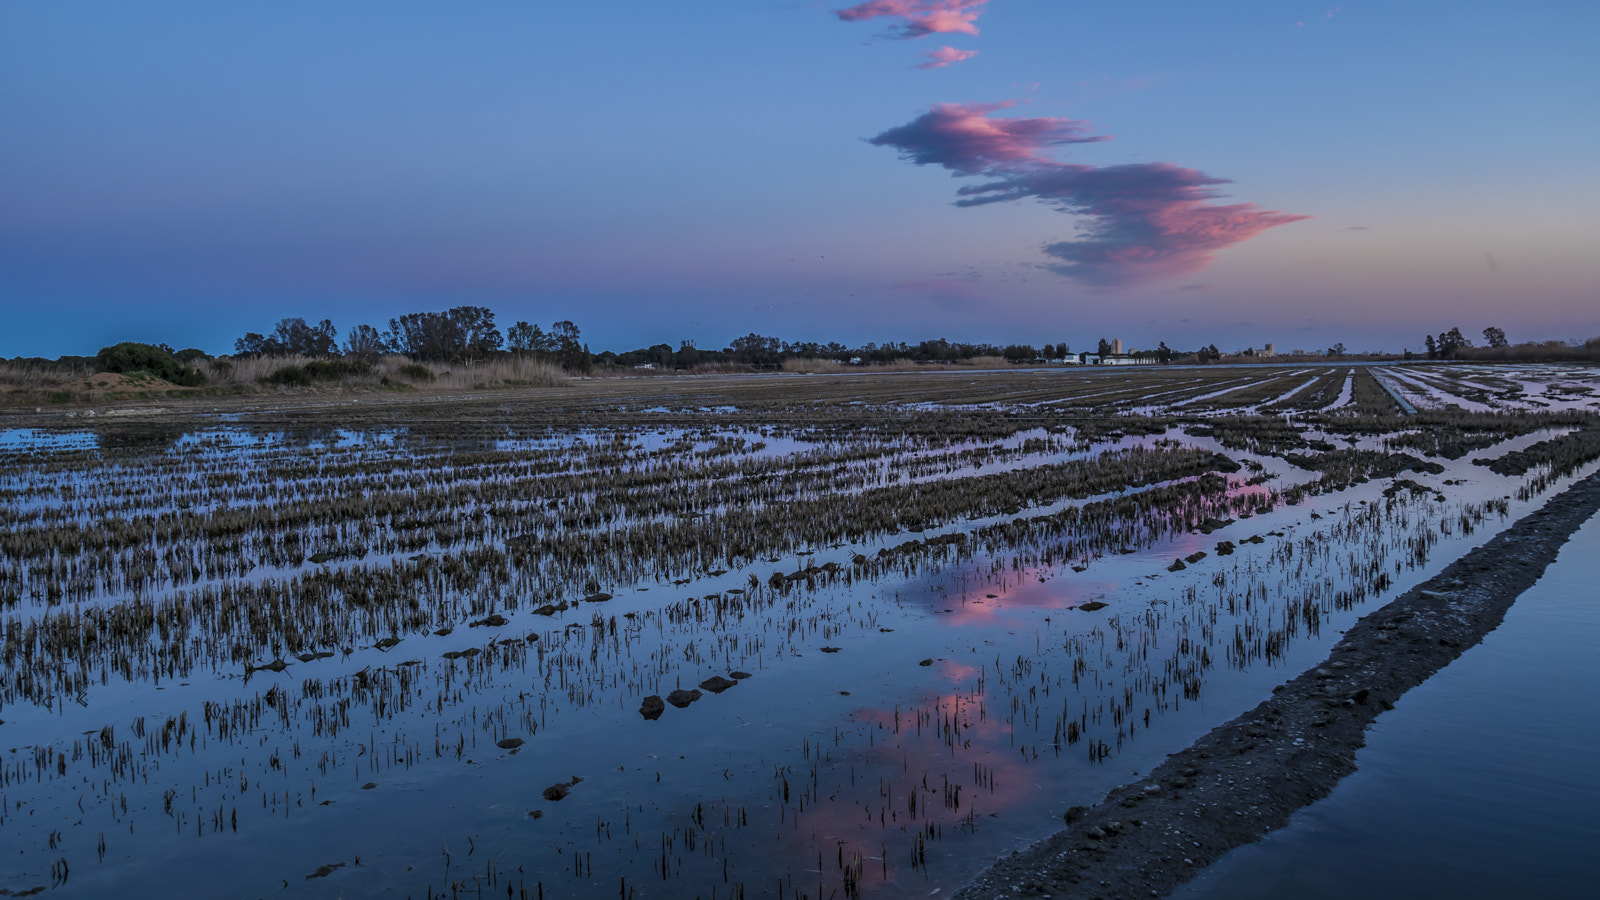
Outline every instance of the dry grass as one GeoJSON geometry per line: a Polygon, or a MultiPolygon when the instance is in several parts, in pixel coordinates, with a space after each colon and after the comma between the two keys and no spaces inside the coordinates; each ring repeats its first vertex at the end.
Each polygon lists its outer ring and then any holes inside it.
{"type": "MultiPolygon", "coordinates": [[[[558,365],[528,357],[505,357],[477,363],[445,364],[419,364],[404,356],[389,355],[376,360],[367,373],[345,375],[333,380],[317,381],[309,388],[281,387],[272,384],[271,389],[292,391],[297,390],[455,390],[507,386],[560,386],[569,383],[566,374],[558,365]]],[[[210,385],[221,386],[259,387],[276,373],[292,366],[302,367],[317,361],[307,357],[220,358],[200,365],[210,385]]]]}
{"type": "Polygon", "coordinates": [[[800,359],[796,358],[785,360],[782,365],[782,371],[789,373],[818,374],[835,373],[842,371],[845,367],[836,360],[828,359],[800,359]]]}
{"type": "Polygon", "coordinates": [[[0,391],[43,391],[58,390],[68,383],[79,380],[95,372],[92,366],[65,365],[52,363],[44,364],[29,362],[0,362],[0,391]]]}
{"type": "Polygon", "coordinates": [[[1011,363],[1003,357],[995,356],[980,356],[960,361],[959,365],[988,369],[999,369],[1011,367],[1011,363]]]}

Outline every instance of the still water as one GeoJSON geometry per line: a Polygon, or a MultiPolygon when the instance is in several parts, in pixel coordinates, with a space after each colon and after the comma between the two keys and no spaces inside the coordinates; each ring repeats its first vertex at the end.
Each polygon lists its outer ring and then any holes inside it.
{"type": "Polygon", "coordinates": [[[1299,812],[1285,829],[1231,853],[1173,897],[1189,900],[1268,898],[1411,898],[1594,897],[1600,876],[1600,768],[1593,755],[1600,744],[1600,720],[1595,704],[1600,688],[1600,594],[1600,517],[1595,517],[1574,536],[1542,579],[1515,603],[1500,628],[1377,720],[1358,759],[1359,769],[1323,801],[1299,812]]]}

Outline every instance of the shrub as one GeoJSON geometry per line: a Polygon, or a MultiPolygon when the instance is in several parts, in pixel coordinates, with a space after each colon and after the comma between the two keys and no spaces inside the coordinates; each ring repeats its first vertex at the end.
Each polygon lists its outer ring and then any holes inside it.
{"type": "Polygon", "coordinates": [[[98,366],[105,371],[115,373],[147,372],[156,377],[181,386],[195,387],[205,384],[205,378],[199,371],[183,363],[164,347],[132,342],[123,342],[100,349],[96,359],[98,366]]]}
{"type": "Polygon", "coordinates": [[[433,382],[436,377],[430,368],[420,363],[413,362],[400,366],[397,370],[397,374],[416,381],[422,381],[433,382]]]}
{"type": "Polygon", "coordinates": [[[260,380],[274,385],[306,387],[317,381],[335,381],[344,377],[363,375],[371,371],[371,364],[361,360],[339,360],[313,360],[301,366],[293,365],[283,366],[260,380]]]}

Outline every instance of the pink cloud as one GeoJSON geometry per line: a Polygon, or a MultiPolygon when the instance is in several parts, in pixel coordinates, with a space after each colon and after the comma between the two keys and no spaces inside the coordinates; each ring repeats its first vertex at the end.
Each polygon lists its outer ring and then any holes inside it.
{"type": "Polygon", "coordinates": [[[903,157],[919,165],[935,164],[948,168],[958,175],[993,174],[1014,169],[1054,165],[1041,154],[1048,147],[1065,144],[1105,141],[1107,137],[1086,135],[1087,122],[1062,118],[993,118],[990,113],[1015,105],[1015,100],[991,103],[937,104],[928,112],[905,125],[890,129],[871,139],[872,145],[897,147],[903,157]]]}
{"type": "Polygon", "coordinates": [[[903,158],[919,165],[941,165],[959,176],[983,176],[991,180],[958,189],[956,205],[966,207],[1032,198],[1084,218],[1079,239],[1045,244],[1044,253],[1055,260],[1047,267],[1059,274],[1095,285],[1123,285],[1160,277],[1198,272],[1212,262],[1217,252],[1275,227],[1310,217],[1261,209],[1253,204],[1214,205],[1207,202],[1220,196],[1213,187],[1230,182],[1193,169],[1160,162],[1096,167],[1055,161],[1044,156],[1049,147],[1106,139],[1086,134],[1086,122],[1059,118],[995,118],[991,114],[1011,103],[941,104],[906,125],[890,129],[869,140],[871,144],[897,148],[903,158]]]}
{"type": "Polygon", "coordinates": [[[964,61],[977,55],[978,51],[974,50],[962,50],[949,46],[943,46],[925,54],[929,61],[916,66],[916,68],[927,69],[944,67],[951,64],[964,61]]]}
{"type": "Polygon", "coordinates": [[[976,36],[980,32],[974,23],[989,0],[869,0],[845,9],[835,10],[835,14],[843,21],[852,22],[884,17],[900,19],[903,23],[890,32],[891,36],[902,39],[911,39],[935,33],[962,33],[976,36]]]}

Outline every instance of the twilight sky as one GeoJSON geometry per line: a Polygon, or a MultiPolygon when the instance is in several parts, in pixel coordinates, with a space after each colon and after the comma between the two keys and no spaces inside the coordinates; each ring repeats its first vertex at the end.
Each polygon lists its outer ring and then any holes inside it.
{"type": "Polygon", "coordinates": [[[1183,347],[1418,348],[1423,332],[1501,326],[1513,340],[1600,336],[1600,180],[1597,176],[1600,4],[1578,0],[1362,2],[1111,0],[659,0],[622,3],[219,2],[10,0],[0,11],[0,356],[86,354],[123,339],[218,351],[288,315],[380,326],[400,313],[468,304],[492,307],[500,324],[573,319],[596,351],[687,340],[715,348],[746,332],[848,343],[936,338],[1092,346],[1100,336],[1183,347]]]}

